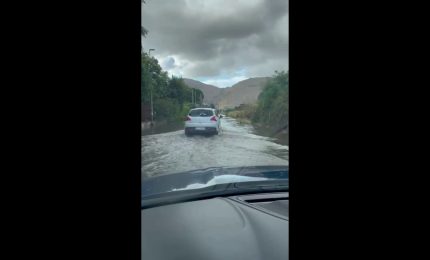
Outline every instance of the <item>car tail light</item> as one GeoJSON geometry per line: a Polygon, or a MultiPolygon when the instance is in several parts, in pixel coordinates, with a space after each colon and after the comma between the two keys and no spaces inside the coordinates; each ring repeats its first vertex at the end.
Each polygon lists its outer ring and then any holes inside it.
{"type": "Polygon", "coordinates": [[[217,121],[215,116],[212,116],[210,120],[211,121],[217,121]]]}
{"type": "Polygon", "coordinates": [[[185,121],[191,121],[191,119],[188,115],[185,119],[185,121]]]}

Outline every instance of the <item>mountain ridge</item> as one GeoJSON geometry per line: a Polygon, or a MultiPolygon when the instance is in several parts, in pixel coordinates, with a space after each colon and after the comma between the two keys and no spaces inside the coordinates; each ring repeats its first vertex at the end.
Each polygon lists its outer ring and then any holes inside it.
{"type": "Polygon", "coordinates": [[[206,84],[197,80],[192,79],[188,78],[183,78],[185,83],[189,86],[193,88],[199,89],[203,92],[204,96],[204,103],[209,104],[213,104],[222,109],[233,108],[242,104],[251,104],[256,102],[260,93],[271,77],[252,77],[247,79],[240,81],[236,83],[230,87],[222,88],[212,85],[206,84]]]}

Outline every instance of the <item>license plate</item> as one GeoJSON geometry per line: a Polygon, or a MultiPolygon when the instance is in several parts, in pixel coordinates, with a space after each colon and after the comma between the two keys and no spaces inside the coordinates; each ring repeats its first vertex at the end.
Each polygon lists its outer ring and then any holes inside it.
{"type": "Polygon", "coordinates": [[[203,127],[197,127],[194,129],[199,130],[205,130],[205,128],[203,127]]]}

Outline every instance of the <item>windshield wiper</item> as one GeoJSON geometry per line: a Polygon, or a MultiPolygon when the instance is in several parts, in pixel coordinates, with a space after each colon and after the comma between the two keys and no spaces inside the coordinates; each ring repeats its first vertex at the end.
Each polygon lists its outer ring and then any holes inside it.
{"type": "Polygon", "coordinates": [[[268,180],[262,181],[244,182],[234,183],[234,186],[240,189],[248,188],[263,189],[283,188],[287,188],[288,190],[289,183],[288,179],[286,180],[268,180]]]}
{"type": "Polygon", "coordinates": [[[168,193],[156,194],[142,197],[142,209],[164,205],[183,202],[206,199],[217,197],[226,196],[249,194],[272,192],[289,191],[288,180],[275,180],[273,181],[261,181],[243,182],[223,184],[218,184],[203,188],[197,189],[183,190],[167,192],[168,193]]]}

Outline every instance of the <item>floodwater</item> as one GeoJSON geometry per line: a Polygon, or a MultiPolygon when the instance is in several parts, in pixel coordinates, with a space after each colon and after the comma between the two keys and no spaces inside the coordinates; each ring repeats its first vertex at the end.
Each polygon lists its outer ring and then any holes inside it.
{"type": "MultiPolygon", "coordinates": [[[[167,174],[171,174],[185,171],[202,169],[210,167],[235,167],[265,165],[288,165],[288,146],[284,145],[275,138],[258,135],[256,130],[250,125],[244,124],[240,124],[233,118],[225,117],[221,119],[221,131],[219,135],[213,135],[209,136],[201,135],[194,135],[190,137],[185,136],[183,127],[179,130],[169,131],[167,126],[158,134],[146,134],[142,136],[142,179],[156,175],[167,174]]],[[[170,127],[173,129],[178,129],[177,125],[170,127]]]]}

